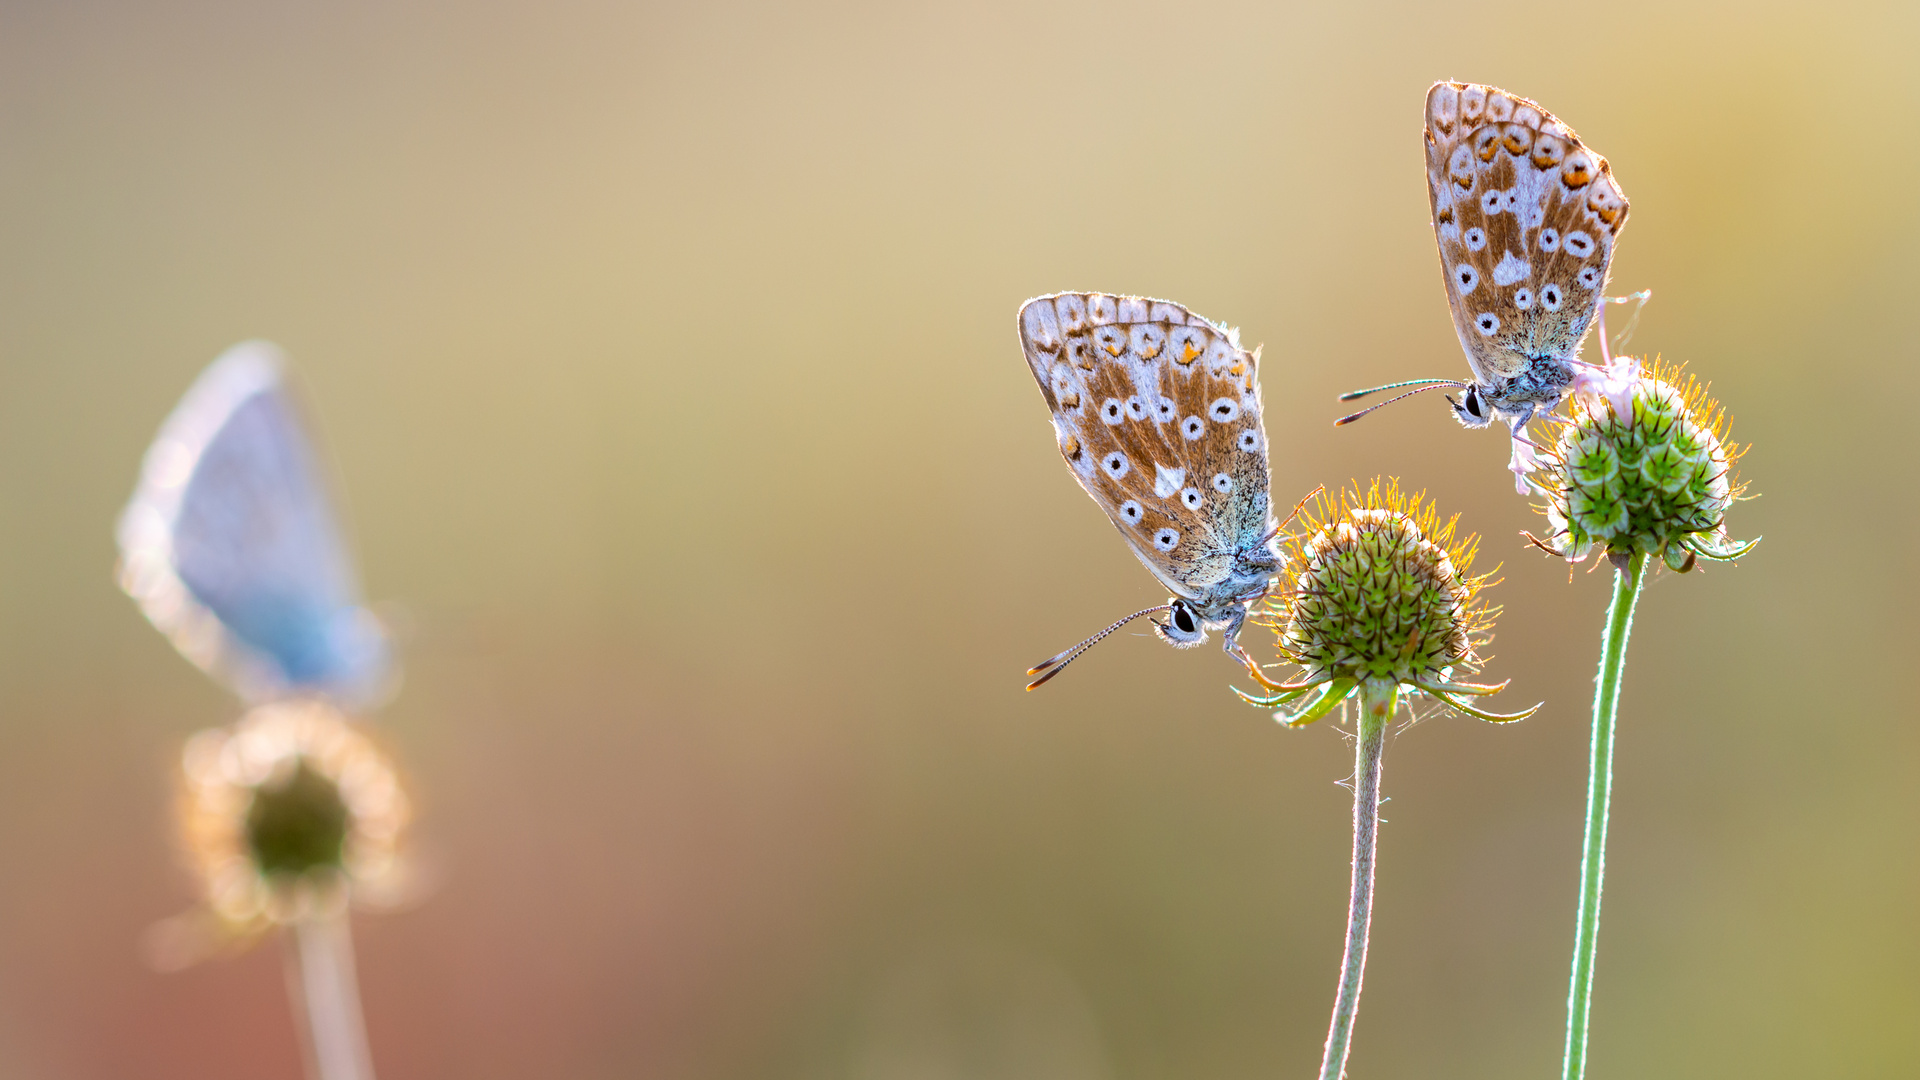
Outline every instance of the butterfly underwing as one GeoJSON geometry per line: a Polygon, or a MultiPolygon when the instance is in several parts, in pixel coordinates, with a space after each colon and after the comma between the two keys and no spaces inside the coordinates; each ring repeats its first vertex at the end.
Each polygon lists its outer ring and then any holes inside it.
{"type": "Polygon", "coordinates": [[[1241,347],[1236,333],[1168,301],[1095,293],[1063,293],[1029,300],[1019,311],[1018,325],[1022,348],[1051,415],[1059,450],[1082,489],[1100,506],[1143,564],[1174,594],[1166,604],[1128,617],[1102,633],[1033,669],[1038,686],[1092,644],[1138,615],[1166,613],[1153,624],[1161,638],[1181,648],[1203,643],[1209,629],[1221,630],[1227,652],[1253,667],[1235,639],[1251,603],[1264,595],[1280,565],[1272,543],[1278,530],[1272,511],[1256,355],[1241,347]]]}
{"type": "Polygon", "coordinates": [[[1440,81],[1427,93],[1424,136],[1430,204],[1451,314],[1474,377],[1456,411],[1463,423],[1482,427],[1497,415],[1522,428],[1536,411],[1554,408],[1572,384],[1578,347],[1599,311],[1617,238],[1630,209],[1606,159],[1584,145],[1572,129],[1536,103],[1489,86],[1440,81]]]}
{"type": "Polygon", "coordinates": [[[361,605],[354,567],[338,526],[330,494],[302,409],[287,380],[285,358],[275,346],[255,340],[235,346],[210,365],[181,400],[146,453],[138,486],[118,523],[121,585],[184,655],[251,702],[307,694],[324,695],[349,708],[367,707],[390,688],[391,658],[387,638],[378,620],[361,605]]]}

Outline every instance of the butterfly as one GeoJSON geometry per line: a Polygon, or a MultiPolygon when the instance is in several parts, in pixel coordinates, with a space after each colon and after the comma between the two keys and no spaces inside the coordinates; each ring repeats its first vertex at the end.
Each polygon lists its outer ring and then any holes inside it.
{"type": "Polygon", "coordinates": [[[1052,416],[1059,450],[1080,485],[1103,510],[1147,569],[1174,594],[1167,603],[1135,613],[1030,670],[1032,690],[1055,676],[1076,657],[1136,617],[1165,614],[1152,622],[1157,635],[1178,648],[1204,643],[1209,630],[1220,630],[1225,650],[1265,681],[1236,638],[1251,605],[1265,595],[1281,564],[1273,543],[1280,530],[1271,510],[1265,434],[1257,375],[1258,355],[1241,348],[1237,333],[1167,301],[1093,293],[1063,293],[1029,300],[1019,309],[1018,328],[1023,351],[1052,416]]]}
{"type": "Polygon", "coordinates": [[[284,355],[272,344],[251,340],[229,349],[204,371],[166,421],[145,456],[137,490],[118,521],[119,583],[184,655],[252,703],[302,695],[324,696],[349,709],[371,705],[389,689],[393,663],[386,632],[359,600],[355,570],[339,529],[314,444],[287,376],[284,355]]]}
{"type": "MultiPolygon", "coordinates": [[[[1605,158],[1585,146],[1572,129],[1534,102],[1486,85],[1441,81],[1431,87],[1426,97],[1424,141],[1430,204],[1450,310],[1474,380],[1421,379],[1353,392],[1341,398],[1349,401],[1382,390],[1418,386],[1392,401],[1440,386],[1463,390],[1460,402],[1447,398],[1461,424],[1478,429],[1499,418],[1507,423],[1514,440],[1513,470],[1521,477],[1533,463],[1524,431],[1536,413],[1550,411],[1581,381],[1599,370],[1576,358],[1580,344],[1600,309],[1616,242],[1630,207],[1605,158]]],[[[1337,420],[1340,425],[1358,419],[1372,408],[1337,420]]],[[[1611,367],[1602,326],[1603,361],[1611,367]]]]}

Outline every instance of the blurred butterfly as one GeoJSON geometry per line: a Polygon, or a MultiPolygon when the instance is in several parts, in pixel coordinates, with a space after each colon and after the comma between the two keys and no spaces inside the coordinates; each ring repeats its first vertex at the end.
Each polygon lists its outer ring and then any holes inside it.
{"type": "Polygon", "coordinates": [[[1213,628],[1221,631],[1225,650],[1265,681],[1236,638],[1250,606],[1266,593],[1281,564],[1273,545],[1279,529],[1271,512],[1265,436],[1256,371],[1258,356],[1241,348],[1237,334],[1167,301],[1092,293],[1066,293],[1029,300],[1019,311],[1018,326],[1023,350],[1052,416],[1059,449],[1078,482],[1108,516],[1138,558],[1174,595],[1167,603],[1135,613],[1030,670],[1030,690],[1046,682],[1087,649],[1135,618],[1165,613],[1152,621],[1157,636],[1179,648],[1199,645],[1213,628]]]}
{"type": "MultiPolygon", "coordinates": [[[[1460,402],[1447,398],[1461,424],[1479,429],[1497,418],[1508,424],[1514,442],[1512,467],[1519,478],[1534,464],[1524,429],[1536,413],[1551,411],[1582,380],[1597,376],[1604,369],[1577,359],[1578,347],[1600,310],[1617,237],[1630,208],[1604,157],[1586,147],[1569,127],[1536,103],[1489,86],[1445,81],[1434,84],[1427,94],[1424,137],[1430,202],[1450,310],[1474,380],[1420,379],[1348,393],[1340,400],[1353,400],[1385,389],[1418,388],[1335,422],[1346,424],[1385,404],[1439,386],[1463,390],[1460,402]]],[[[1601,325],[1603,365],[1612,365],[1601,325]]]]}
{"type": "Polygon", "coordinates": [[[118,522],[119,583],[184,655],[252,703],[299,695],[322,695],[349,709],[371,706],[390,689],[392,666],[388,639],[379,622],[360,602],[353,564],[341,535],[315,448],[287,376],[284,354],[270,343],[255,341],[235,345],[213,363],[190,388],[146,453],[137,490],[118,522]]]}

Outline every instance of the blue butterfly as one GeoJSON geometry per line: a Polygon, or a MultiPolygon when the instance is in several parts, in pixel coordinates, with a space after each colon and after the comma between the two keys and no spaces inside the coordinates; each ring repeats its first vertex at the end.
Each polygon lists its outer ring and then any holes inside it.
{"type": "Polygon", "coordinates": [[[250,340],[230,348],[202,373],[167,420],[145,456],[138,489],[118,521],[119,583],[185,656],[252,702],[302,695],[322,695],[349,709],[371,707],[392,688],[393,664],[387,633],[361,602],[353,563],[344,543],[313,442],[286,373],[285,355],[271,343],[250,340]]]}

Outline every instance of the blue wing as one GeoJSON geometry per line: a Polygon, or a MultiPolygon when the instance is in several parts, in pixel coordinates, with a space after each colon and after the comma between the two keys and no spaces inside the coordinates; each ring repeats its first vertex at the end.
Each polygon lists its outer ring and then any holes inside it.
{"type": "Polygon", "coordinates": [[[284,377],[284,354],[267,342],[234,345],[201,375],[168,419],[145,457],[139,487],[119,521],[120,584],[186,656],[251,701],[308,693],[324,694],[351,708],[372,705],[390,685],[391,657],[387,638],[378,621],[361,605],[354,573],[299,406],[284,377]]]}

